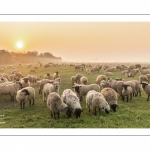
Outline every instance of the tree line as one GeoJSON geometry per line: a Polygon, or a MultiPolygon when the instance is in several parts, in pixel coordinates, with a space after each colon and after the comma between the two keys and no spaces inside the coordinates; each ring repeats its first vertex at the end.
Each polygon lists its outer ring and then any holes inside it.
{"type": "Polygon", "coordinates": [[[63,58],[54,56],[49,52],[39,53],[36,51],[19,52],[10,52],[7,50],[0,50],[0,64],[9,64],[24,63],[34,63],[45,60],[45,59],[51,61],[62,61],[62,59],[63,58]]]}

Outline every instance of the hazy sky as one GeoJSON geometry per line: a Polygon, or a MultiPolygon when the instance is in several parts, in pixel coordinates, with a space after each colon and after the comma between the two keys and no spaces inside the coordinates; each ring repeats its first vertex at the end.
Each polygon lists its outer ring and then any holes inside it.
{"type": "Polygon", "coordinates": [[[89,62],[93,61],[102,62],[150,62],[150,22],[34,22],[36,23],[28,22],[0,22],[0,49],[6,49],[10,51],[28,51],[49,52],[55,56],[60,57],[65,61],[82,61],[89,62]],[[22,41],[23,46],[20,50],[16,45],[17,41],[22,41]]]}

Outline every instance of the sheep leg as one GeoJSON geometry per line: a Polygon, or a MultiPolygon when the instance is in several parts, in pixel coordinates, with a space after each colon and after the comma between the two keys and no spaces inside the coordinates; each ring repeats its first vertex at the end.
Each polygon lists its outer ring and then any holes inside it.
{"type": "Polygon", "coordinates": [[[31,105],[31,99],[29,99],[29,105],[31,105]]]}
{"type": "Polygon", "coordinates": [[[10,95],[11,99],[11,101],[14,101],[14,96],[10,95]]]}
{"type": "Polygon", "coordinates": [[[149,94],[147,100],[148,102],[149,99],[149,94]]]}
{"type": "Polygon", "coordinates": [[[139,96],[141,96],[141,91],[139,89],[139,96]]]}
{"type": "Polygon", "coordinates": [[[127,97],[127,103],[128,101],[128,95],[127,97]]]}
{"type": "Polygon", "coordinates": [[[132,100],[132,93],[130,96],[130,100],[132,100]]]}
{"type": "Polygon", "coordinates": [[[100,108],[98,108],[99,110],[99,116],[100,114],[100,108]]]}
{"type": "Polygon", "coordinates": [[[34,97],[32,100],[32,105],[34,105],[34,97]]]}
{"type": "Polygon", "coordinates": [[[123,102],[125,98],[123,95],[122,98],[123,102]]]}
{"type": "Polygon", "coordinates": [[[50,111],[51,113],[51,117],[53,117],[53,113],[54,112],[50,111]]]}
{"type": "Polygon", "coordinates": [[[94,115],[96,115],[96,108],[94,108],[94,115]]]}
{"type": "Polygon", "coordinates": [[[25,102],[23,102],[23,109],[25,109],[25,102]]]}
{"type": "Polygon", "coordinates": [[[60,118],[59,115],[60,117],[60,112],[58,112],[58,119],[60,118]]]}
{"type": "Polygon", "coordinates": [[[90,104],[88,107],[90,113],[90,104]]]}
{"type": "Polygon", "coordinates": [[[20,102],[20,109],[22,109],[22,102],[20,102]]]}
{"type": "Polygon", "coordinates": [[[56,115],[54,111],[54,120],[55,118],[56,120],[56,116],[55,115],[56,115]]]}
{"type": "Polygon", "coordinates": [[[83,97],[81,95],[80,100],[81,101],[83,101],[83,97]]]}

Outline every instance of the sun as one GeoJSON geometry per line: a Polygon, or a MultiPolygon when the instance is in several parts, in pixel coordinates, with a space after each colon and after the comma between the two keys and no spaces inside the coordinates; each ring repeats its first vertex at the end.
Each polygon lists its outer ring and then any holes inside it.
{"type": "Polygon", "coordinates": [[[22,41],[18,41],[16,44],[17,48],[20,49],[24,46],[23,45],[22,41]]]}

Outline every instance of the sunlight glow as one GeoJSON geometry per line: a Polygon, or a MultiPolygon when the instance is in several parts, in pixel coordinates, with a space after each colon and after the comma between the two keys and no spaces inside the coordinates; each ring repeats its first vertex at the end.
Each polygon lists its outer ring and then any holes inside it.
{"type": "Polygon", "coordinates": [[[21,49],[23,47],[23,43],[20,41],[18,41],[16,45],[17,47],[17,48],[21,49]]]}

